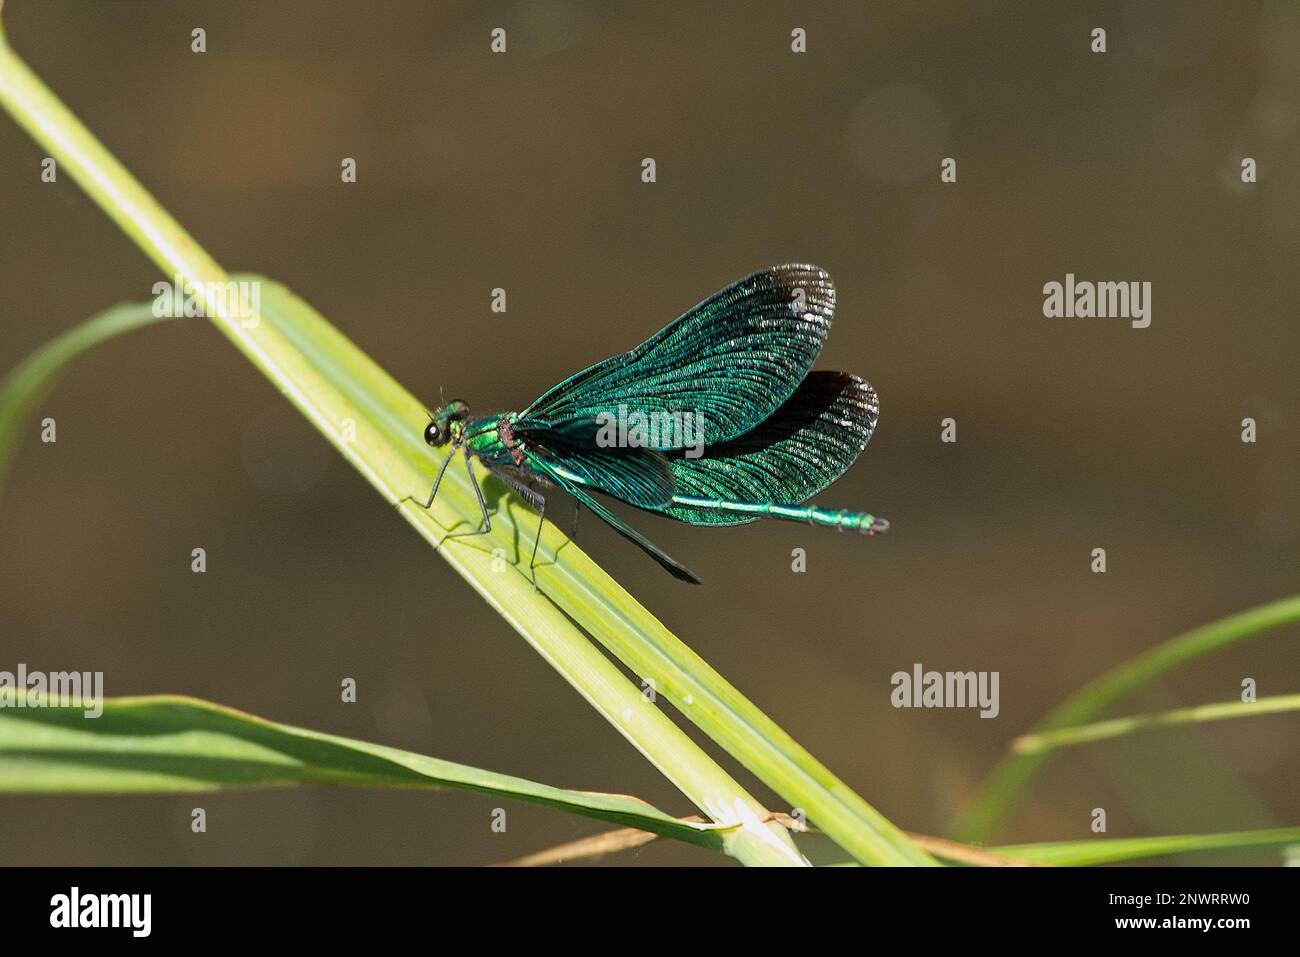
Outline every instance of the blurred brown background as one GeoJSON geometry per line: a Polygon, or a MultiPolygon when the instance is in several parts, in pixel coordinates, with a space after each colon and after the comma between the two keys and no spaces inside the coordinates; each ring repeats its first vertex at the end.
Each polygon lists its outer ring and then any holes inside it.
{"type": "MultiPolygon", "coordinates": [[[[584,520],[580,543],[687,642],[885,814],[909,829],[942,834],[1010,740],[1088,679],[1183,629],[1298,589],[1300,561],[1298,255],[1300,251],[1300,10],[1293,3],[793,3],[613,6],[590,3],[8,2],[4,14],[13,46],[223,265],[284,280],[431,405],[442,387],[479,408],[518,408],[567,374],[636,343],[713,290],[761,266],[793,260],[821,263],[838,283],[839,317],[820,364],[865,374],[882,394],[881,426],[861,462],[819,501],[888,515],[895,531],[874,541],[782,524],[703,531],[636,514],[635,524],[706,579],[699,589],[679,584],[607,529],[584,520]],[[891,709],[889,676],[914,664],[1001,672],[1001,715],[891,709]],[[1152,281],[1153,324],[1042,317],[1043,283],[1079,279],[1152,281]],[[1240,184],[1241,157],[1258,160],[1259,184],[1240,184]],[[1109,53],[1088,52],[1092,27],[1107,28],[1109,53]],[[939,183],[942,157],[958,158],[958,183],[939,183]],[[340,184],[342,157],[358,159],[359,183],[340,184]],[[508,29],[509,53],[488,52],[494,26],[508,29]],[[1090,573],[1090,549],[1107,548],[1109,573],[1090,573]],[[940,444],[940,419],[957,419],[958,444],[940,444]],[[1259,420],[1258,444],[1239,441],[1243,416],[1259,420]],[[808,549],[808,573],[790,572],[792,547],[808,549]],[[807,29],[808,54],[789,52],[793,27],[807,29]],[[488,311],[495,286],[508,289],[508,313],[488,311]],[[657,159],[658,183],[640,183],[644,156],[657,159]],[[190,53],[190,29],[202,26],[209,52],[190,53]]],[[[277,719],[568,786],[633,793],[682,814],[693,809],[443,564],[211,326],[191,321],[131,333],[78,362],[41,411],[58,419],[58,444],[27,440],[0,505],[0,668],[105,670],[108,694],[189,693],[277,719]],[[340,704],[339,681],[358,679],[360,703],[340,704]],[[208,574],[188,570],[195,545],[208,549],[208,574]]],[[[490,832],[491,799],[469,794],[313,789],[171,798],[0,799],[2,863],[491,863],[596,832],[601,824],[511,804],[507,834],[490,832]],[[208,808],[209,833],[189,833],[189,808],[208,808]]],[[[1297,718],[1281,715],[1141,736],[1064,753],[1002,833],[1013,840],[1087,838],[1090,809],[1107,807],[1112,837],[1300,824],[1297,718]]],[[[40,183],[41,150],[0,117],[0,370],[109,304],[148,297],[156,271],[69,180],[40,183]]],[[[1300,691],[1294,631],[1209,657],[1123,704],[1121,714],[1235,698],[1246,676],[1266,695],[1300,691]]],[[[719,864],[703,851],[659,844],[614,862],[719,864]]]]}

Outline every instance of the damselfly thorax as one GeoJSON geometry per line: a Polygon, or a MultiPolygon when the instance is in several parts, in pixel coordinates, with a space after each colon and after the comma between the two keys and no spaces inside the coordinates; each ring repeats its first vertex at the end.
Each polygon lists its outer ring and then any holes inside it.
{"type": "Polygon", "coordinates": [[[496,431],[498,438],[510,456],[516,467],[522,468],[524,463],[524,452],[514,434],[511,422],[512,414],[501,417],[497,422],[496,431]]]}

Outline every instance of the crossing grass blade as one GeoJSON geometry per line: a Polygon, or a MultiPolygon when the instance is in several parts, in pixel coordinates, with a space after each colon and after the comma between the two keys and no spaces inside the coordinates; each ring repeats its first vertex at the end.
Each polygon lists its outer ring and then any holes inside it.
{"type": "MultiPolygon", "coordinates": [[[[923,835],[911,835],[918,844],[952,865],[986,867],[1033,866],[1086,867],[1189,854],[1235,852],[1239,855],[1259,856],[1283,852],[1292,858],[1300,849],[1300,826],[1249,831],[1122,838],[1097,837],[1081,840],[1006,845],[983,848],[923,835]]],[[[838,849],[813,843],[800,837],[800,846],[816,866],[858,866],[857,862],[845,859],[838,849]]],[[[543,852],[526,862],[548,862],[543,852]]]]}
{"type": "MultiPolygon", "coordinates": [[[[1300,624],[1300,594],[1248,609],[1180,634],[1099,676],[1054,708],[1031,732],[1040,733],[1086,724],[1129,694],[1172,669],[1230,645],[1282,628],[1300,624]]],[[[988,774],[977,797],[956,825],[954,837],[965,842],[986,841],[1055,752],[1050,750],[1008,755],[988,774]]]]}
{"type": "Polygon", "coordinates": [[[623,795],[568,790],[376,744],[281,724],[199,699],[162,695],[105,699],[100,717],[86,719],[83,707],[12,707],[0,708],[0,792],[75,794],[163,793],[321,784],[374,787],[449,788],[500,796],[639,829],[717,851],[724,850],[723,829],[717,825],[679,820],[636,798],[623,795]]]}
{"type": "Polygon", "coordinates": [[[551,564],[538,570],[539,594],[527,577],[529,532],[515,526],[523,504],[495,481],[484,489],[497,510],[492,534],[470,542],[447,542],[447,531],[477,524],[479,509],[468,478],[452,469],[438,501],[428,514],[407,499],[436,471],[439,460],[421,439],[426,409],[343,335],[285,288],[269,283],[261,297],[262,321],[250,327],[231,311],[203,296],[205,286],[229,283],[227,274],[66,108],[0,37],[0,103],[168,277],[178,275],[194,287],[216,326],[360,472],[489,604],[714,822],[737,826],[726,839],[736,856],[751,863],[804,863],[784,829],[635,687],[569,620],[576,621],[749,769],[820,826],[860,862],[879,864],[931,864],[932,859],[808,754],[701,660],[550,524],[542,532],[541,545],[551,564]],[[503,546],[516,564],[504,572],[494,569],[493,547],[503,546]]]}
{"type": "Polygon", "coordinates": [[[48,342],[0,381],[0,492],[24,433],[29,430],[34,433],[33,415],[66,364],[83,352],[102,342],[134,329],[160,321],[148,303],[131,303],[112,308],[48,342]]]}
{"type": "Polygon", "coordinates": [[[1126,838],[1099,838],[1065,842],[1054,842],[1012,845],[989,848],[996,853],[1026,859],[1040,864],[1062,866],[1085,866],[1117,863],[1173,855],[1222,851],[1268,850],[1300,843],[1300,827],[1235,832],[1126,838]]]}
{"type": "Polygon", "coordinates": [[[1300,695],[1264,697],[1252,702],[1221,702],[1172,710],[1161,714],[1129,716],[1100,722],[1025,735],[1012,742],[1012,750],[1017,753],[1030,754],[1116,738],[1143,730],[1300,711],[1300,695]]]}

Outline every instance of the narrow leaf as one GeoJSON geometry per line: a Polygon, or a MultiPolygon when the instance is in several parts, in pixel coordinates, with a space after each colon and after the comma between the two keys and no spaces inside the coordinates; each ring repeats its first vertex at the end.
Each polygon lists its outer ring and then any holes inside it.
{"type": "Polygon", "coordinates": [[[1161,714],[1129,716],[1100,722],[1021,736],[1012,742],[1012,748],[1016,753],[1029,754],[1119,737],[1142,730],[1280,713],[1300,710],[1300,695],[1266,697],[1250,702],[1223,702],[1173,710],[1161,714]]]}
{"type": "Polygon", "coordinates": [[[722,829],[717,825],[679,820],[636,798],[622,795],[567,790],[376,744],[285,725],[202,700],[180,696],[127,697],[104,700],[102,716],[88,718],[82,706],[44,706],[27,696],[19,707],[11,695],[0,710],[0,792],[76,794],[160,793],[317,784],[377,787],[451,788],[511,798],[639,829],[716,850],[724,850],[722,829]]]}
{"type": "Polygon", "coordinates": [[[1225,833],[1126,838],[1100,838],[1075,841],[1013,845],[991,848],[994,852],[1023,858],[1043,864],[1079,866],[1105,864],[1185,853],[1232,850],[1259,849],[1300,843],[1300,827],[1225,833]]]}
{"type": "Polygon", "coordinates": [[[99,343],[133,329],[160,321],[148,303],[133,303],[114,307],[48,342],[16,367],[0,383],[0,490],[9,471],[9,467],[25,433],[35,435],[38,429],[34,414],[67,363],[99,343]]]}
{"type": "MultiPolygon", "coordinates": [[[[1245,610],[1171,638],[1093,680],[1052,710],[1031,733],[1040,733],[1088,723],[1124,697],[1172,669],[1233,644],[1300,622],[1300,594],[1245,610]]],[[[955,828],[955,835],[966,842],[987,840],[1055,752],[1046,750],[1025,754],[1012,754],[1002,759],[986,778],[980,791],[955,828]]]]}

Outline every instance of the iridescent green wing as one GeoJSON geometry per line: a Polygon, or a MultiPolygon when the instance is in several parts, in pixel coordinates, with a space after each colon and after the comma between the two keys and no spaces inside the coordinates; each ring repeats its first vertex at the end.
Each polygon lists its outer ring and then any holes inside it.
{"type": "MultiPolygon", "coordinates": [[[[793,395],[763,424],[732,441],[705,448],[703,457],[692,459],[675,454],[670,460],[676,497],[760,504],[799,504],[821,491],[845,472],[864,449],[876,425],[879,412],[878,397],[870,384],[846,372],[818,371],[810,373],[793,395]]],[[[651,509],[695,525],[730,525],[750,522],[753,518],[731,512],[676,506],[651,509]]]]}
{"type": "Polygon", "coordinates": [[[655,462],[662,466],[671,493],[671,472],[666,461],[660,454],[646,450],[634,450],[633,454],[619,456],[611,452],[598,453],[619,460],[618,473],[611,471],[609,462],[588,462],[591,477],[600,479],[601,485],[578,481],[575,476],[582,469],[575,469],[573,456],[551,457],[533,450],[525,453],[530,469],[561,487],[624,537],[642,549],[678,579],[695,584],[701,583],[699,577],[672,558],[587,493],[587,489],[596,488],[643,508],[652,509],[656,507],[635,500],[634,489],[643,489],[648,495],[655,484],[648,475],[656,469],[655,462]],[[629,471],[644,471],[643,475],[634,479],[628,477],[629,471]],[[624,477],[620,481],[610,483],[615,473],[624,477]],[[610,485],[622,486],[620,491],[612,491],[610,485]]]}
{"type": "Polygon", "coordinates": [[[821,350],[833,317],[835,290],[828,273],[812,265],[782,265],[754,273],[702,302],[635,349],[606,359],[550,389],[521,414],[515,426],[516,433],[595,431],[601,418],[689,415],[697,430],[687,436],[680,430],[665,430],[653,447],[663,451],[679,449],[702,437],[706,445],[734,439],[761,424],[793,394],[821,350]]]}
{"type": "Polygon", "coordinates": [[[529,441],[525,454],[530,467],[568,487],[575,484],[604,493],[637,507],[651,509],[670,504],[673,495],[674,481],[670,463],[662,453],[648,449],[580,447],[566,443],[559,436],[547,436],[529,441]]]}

